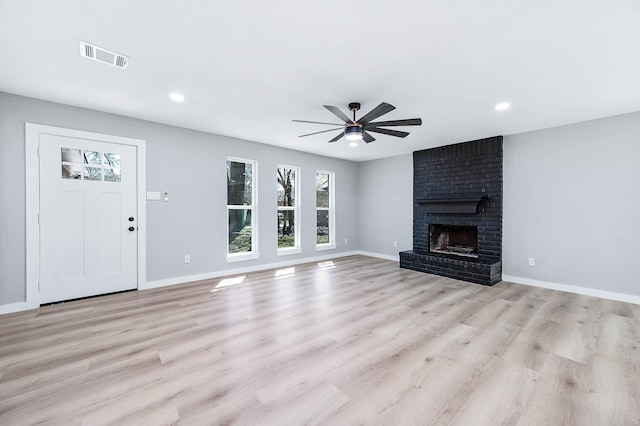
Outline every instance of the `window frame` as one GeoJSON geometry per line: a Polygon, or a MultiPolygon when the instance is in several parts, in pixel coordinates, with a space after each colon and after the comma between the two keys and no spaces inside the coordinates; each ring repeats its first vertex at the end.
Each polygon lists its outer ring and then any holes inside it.
{"type": "MultiPolygon", "coordinates": [[[[297,166],[293,166],[284,164],[277,164],[276,174],[280,168],[285,168],[294,170],[294,174],[295,178],[294,183],[294,206],[279,206],[277,200],[277,192],[279,184],[276,179],[276,216],[282,210],[294,211],[294,247],[277,248],[277,255],[280,256],[298,254],[302,252],[301,241],[301,233],[300,196],[301,168],[297,166]]],[[[279,225],[276,229],[276,245],[278,239],[279,225]]]]}
{"type": "Polygon", "coordinates": [[[260,255],[258,249],[258,161],[236,157],[227,157],[225,165],[227,201],[226,216],[226,261],[229,263],[252,260],[258,259],[260,255]],[[228,167],[229,162],[243,163],[252,165],[252,178],[251,183],[252,189],[251,200],[252,202],[250,206],[244,205],[229,204],[228,194],[229,188],[228,175],[226,171],[228,167]],[[229,253],[229,214],[230,210],[243,210],[247,209],[251,211],[251,251],[238,253],[229,253]]]}
{"type": "Polygon", "coordinates": [[[316,251],[331,250],[337,248],[335,237],[335,172],[323,170],[316,170],[314,185],[315,187],[317,180],[317,176],[320,174],[324,174],[329,176],[329,207],[318,207],[317,198],[317,187],[315,188],[316,208],[316,231],[315,235],[316,245],[316,251]],[[317,220],[317,215],[318,211],[328,211],[329,238],[329,242],[318,244],[317,241],[317,229],[318,225],[317,220]]]}

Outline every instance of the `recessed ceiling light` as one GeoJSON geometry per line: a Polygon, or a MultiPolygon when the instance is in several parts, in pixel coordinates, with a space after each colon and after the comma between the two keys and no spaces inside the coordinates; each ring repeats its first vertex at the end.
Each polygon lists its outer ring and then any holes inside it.
{"type": "Polygon", "coordinates": [[[169,94],[170,99],[176,102],[182,102],[186,99],[185,98],[182,94],[173,92],[169,94]]]}
{"type": "Polygon", "coordinates": [[[358,145],[359,144],[355,141],[354,141],[350,143],[350,146],[353,147],[357,147],[358,145]]]}
{"type": "Polygon", "coordinates": [[[506,102],[503,102],[496,104],[494,108],[497,111],[502,111],[510,108],[510,103],[506,102]]]}

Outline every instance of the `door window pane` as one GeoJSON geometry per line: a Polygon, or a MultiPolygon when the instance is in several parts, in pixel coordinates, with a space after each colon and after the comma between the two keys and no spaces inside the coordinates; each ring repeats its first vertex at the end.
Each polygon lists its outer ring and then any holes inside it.
{"type": "Polygon", "coordinates": [[[85,170],[84,177],[85,180],[97,181],[101,181],[102,179],[102,168],[91,167],[85,166],[85,170]]]}
{"type": "Polygon", "coordinates": [[[81,179],[82,175],[81,170],[82,172],[82,166],[79,164],[62,164],[62,178],[67,179],[81,179]]]}
{"type": "Polygon", "coordinates": [[[104,161],[103,158],[103,154],[100,152],[88,151],[84,151],[84,160],[85,164],[100,165],[102,165],[104,161]]]}
{"type": "Polygon", "coordinates": [[[81,163],[81,149],[61,148],[61,160],[62,162],[73,163],[81,163]]]}
{"type": "Polygon", "coordinates": [[[104,171],[104,181],[115,182],[120,182],[120,169],[118,168],[105,168],[104,171]]]}
{"type": "Polygon", "coordinates": [[[121,163],[120,154],[109,153],[105,153],[105,159],[106,163],[105,164],[111,167],[120,167],[121,163]]]}
{"type": "Polygon", "coordinates": [[[82,179],[82,164],[81,149],[61,148],[62,177],[64,179],[82,179]]]}

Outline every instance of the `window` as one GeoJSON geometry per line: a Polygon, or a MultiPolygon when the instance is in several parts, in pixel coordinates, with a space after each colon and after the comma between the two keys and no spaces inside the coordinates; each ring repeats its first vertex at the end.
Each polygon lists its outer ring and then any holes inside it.
{"type": "Polygon", "coordinates": [[[334,208],[334,172],[317,171],[316,176],[316,214],[317,218],[316,225],[316,250],[336,249],[335,239],[334,208]]]}
{"type": "Polygon", "coordinates": [[[298,224],[299,189],[299,168],[282,165],[278,165],[277,174],[277,209],[278,255],[301,253],[300,236],[300,232],[298,224]]]}
{"type": "Polygon", "coordinates": [[[111,153],[107,153],[69,148],[61,148],[62,179],[71,179],[93,181],[98,181],[121,182],[121,163],[120,154],[111,153]]]}
{"type": "Polygon", "coordinates": [[[257,163],[255,161],[238,159],[227,159],[227,194],[228,228],[227,262],[256,259],[260,256],[257,250],[257,238],[256,207],[257,203],[256,194],[257,163]]]}

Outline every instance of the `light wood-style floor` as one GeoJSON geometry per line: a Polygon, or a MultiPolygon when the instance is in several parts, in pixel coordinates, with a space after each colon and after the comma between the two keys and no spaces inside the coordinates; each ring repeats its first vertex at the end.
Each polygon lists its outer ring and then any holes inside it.
{"type": "Polygon", "coordinates": [[[503,282],[491,288],[401,269],[394,262],[354,255],[321,265],[316,263],[249,274],[242,281],[217,279],[146,291],[124,293],[55,305],[0,317],[0,425],[203,424],[450,425],[640,425],[640,306],[503,282]]]}

